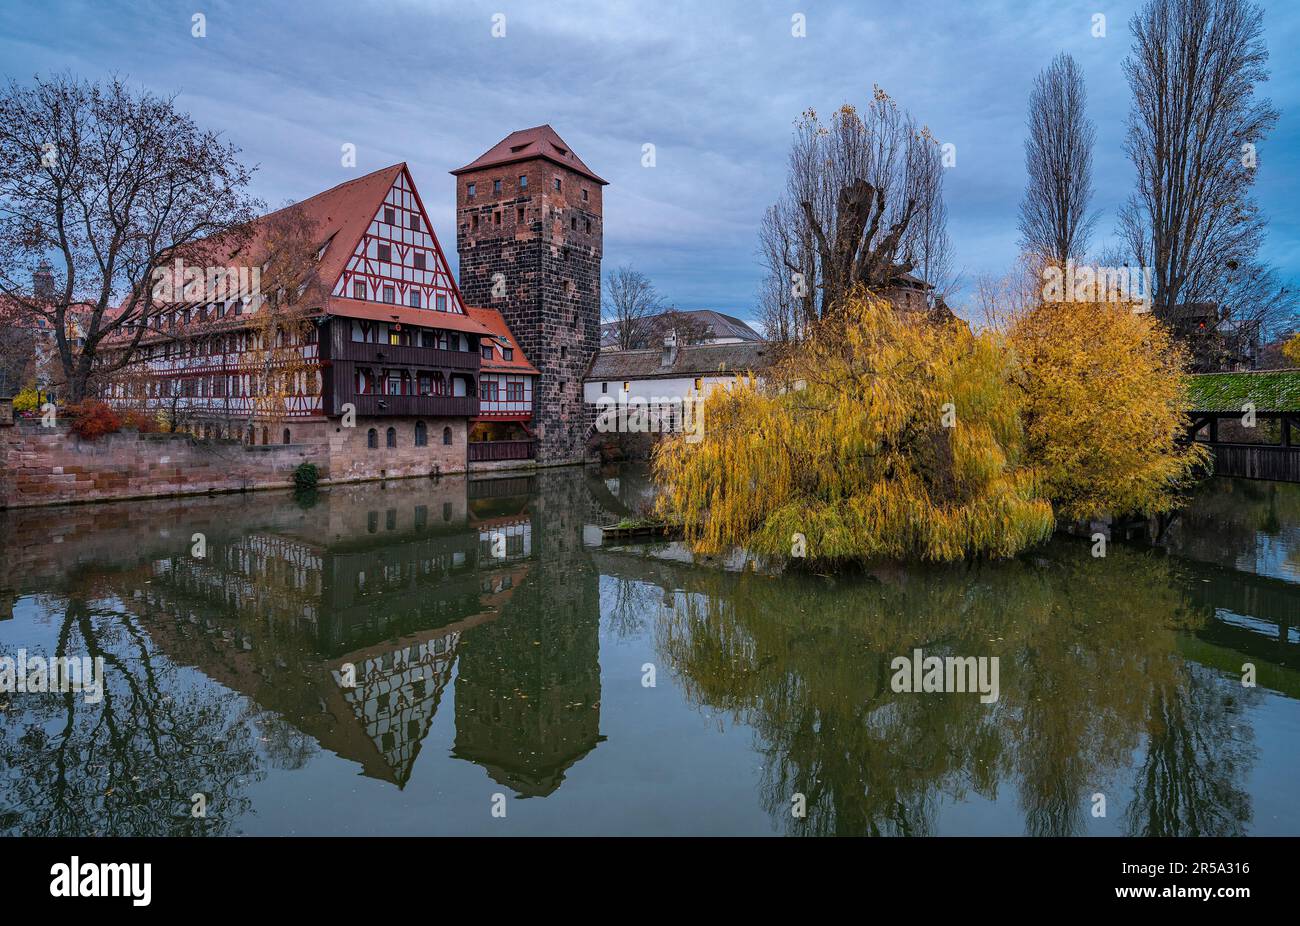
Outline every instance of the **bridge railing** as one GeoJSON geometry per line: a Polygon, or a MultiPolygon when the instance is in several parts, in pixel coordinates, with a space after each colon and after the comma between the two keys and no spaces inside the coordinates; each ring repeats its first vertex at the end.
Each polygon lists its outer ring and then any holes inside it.
{"type": "Polygon", "coordinates": [[[1234,444],[1219,443],[1210,445],[1215,475],[1277,481],[1300,482],[1300,447],[1288,447],[1271,445],[1234,444]]]}

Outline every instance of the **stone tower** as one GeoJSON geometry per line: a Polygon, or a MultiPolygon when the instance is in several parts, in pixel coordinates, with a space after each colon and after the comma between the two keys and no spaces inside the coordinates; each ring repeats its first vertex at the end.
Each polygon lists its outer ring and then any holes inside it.
{"type": "Polygon", "coordinates": [[[602,240],[602,189],[606,182],[590,170],[548,124],[512,133],[473,162],[452,172],[457,182],[457,242],[460,290],[468,304],[500,310],[528,359],[541,372],[535,387],[533,424],[539,463],[552,464],[581,461],[586,438],[582,380],[599,349],[602,240]]]}

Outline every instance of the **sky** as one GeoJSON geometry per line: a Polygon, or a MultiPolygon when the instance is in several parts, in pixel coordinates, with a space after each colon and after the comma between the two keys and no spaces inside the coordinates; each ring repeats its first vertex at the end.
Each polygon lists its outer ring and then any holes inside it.
{"type": "MultiPolygon", "coordinates": [[[[1024,184],[1025,107],[1033,78],[1059,51],[1071,52],[1083,70],[1098,140],[1094,152],[1095,254],[1112,238],[1117,209],[1132,190],[1133,172],[1122,146],[1130,96],[1121,70],[1136,2],[891,2],[715,0],[569,3],[534,0],[319,0],[309,3],[117,0],[3,0],[0,4],[0,74],[20,82],[62,70],[95,81],[117,74],[158,94],[170,95],[204,127],[220,131],[256,169],[251,192],[275,208],[392,163],[407,161],[445,252],[455,262],[453,169],[471,161],[512,131],[549,122],[591,169],[606,179],[604,268],[630,264],[650,277],[667,303],[683,308],[712,308],[753,319],[762,271],[756,251],[759,219],[783,189],[794,122],[807,107],[826,113],[845,102],[865,105],[878,84],[957,154],[944,179],[955,267],[963,273],[959,307],[978,276],[1004,274],[1017,258],[1017,211],[1024,184]],[[342,166],[345,144],[356,145],[356,167],[342,166]],[[1105,15],[1105,37],[1093,37],[1096,14],[1105,15]],[[206,36],[195,37],[194,15],[203,14],[206,36]],[[654,146],[654,166],[645,166],[646,144],[654,146]]],[[[1290,180],[1300,171],[1300,56],[1285,54],[1300,43],[1300,3],[1263,2],[1272,79],[1261,88],[1282,116],[1260,150],[1256,197],[1272,223],[1261,257],[1300,284],[1300,203],[1290,180]]]]}

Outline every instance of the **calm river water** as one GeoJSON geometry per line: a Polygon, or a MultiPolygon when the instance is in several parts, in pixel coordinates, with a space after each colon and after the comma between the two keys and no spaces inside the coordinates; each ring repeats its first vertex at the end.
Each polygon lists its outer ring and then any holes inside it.
{"type": "Polygon", "coordinates": [[[1059,539],[1013,562],[927,569],[890,567],[852,576],[781,575],[693,563],[676,545],[601,547],[598,527],[637,509],[651,491],[640,470],[568,469],[502,479],[419,481],[332,488],[309,500],[271,493],[0,513],[0,657],[19,662],[56,654],[103,659],[104,693],[0,692],[0,832],[11,834],[1300,834],[1300,486],[1218,480],[1208,483],[1159,547],[1115,543],[1098,559],[1086,541],[1059,539]],[[976,694],[894,692],[890,661],[913,652],[999,657],[999,700],[985,705],[976,694]],[[1253,665],[1257,685],[1242,686],[1243,664],[1253,665]]]}

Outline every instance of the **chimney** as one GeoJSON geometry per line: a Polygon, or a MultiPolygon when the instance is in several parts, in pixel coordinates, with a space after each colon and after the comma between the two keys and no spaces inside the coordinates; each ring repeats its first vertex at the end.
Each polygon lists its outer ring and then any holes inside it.
{"type": "Polygon", "coordinates": [[[52,301],[54,297],[54,279],[51,265],[43,259],[32,273],[33,289],[33,296],[37,301],[46,302],[52,301]]]}
{"type": "Polygon", "coordinates": [[[661,359],[661,367],[670,367],[674,364],[677,357],[677,348],[675,332],[670,330],[664,337],[663,349],[661,359]]]}

